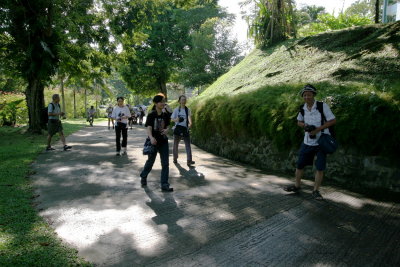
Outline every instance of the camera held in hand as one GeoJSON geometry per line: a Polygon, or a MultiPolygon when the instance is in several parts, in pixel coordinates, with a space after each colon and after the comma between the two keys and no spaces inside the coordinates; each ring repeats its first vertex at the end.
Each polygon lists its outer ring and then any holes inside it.
{"type": "MultiPolygon", "coordinates": [[[[316,128],[316,126],[312,125],[305,125],[304,130],[307,132],[311,132],[315,130],[316,128]]],[[[312,139],[315,139],[316,137],[316,135],[311,135],[310,133],[309,137],[312,139]]]]}
{"type": "Polygon", "coordinates": [[[183,122],[184,120],[184,118],[183,117],[179,117],[179,122],[183,122]]]}
{"type": "Polygon", "coordinates": [[[118,121],[122,121],[122,117],[126,114],[120,112],[118,115],[118,121]]]}

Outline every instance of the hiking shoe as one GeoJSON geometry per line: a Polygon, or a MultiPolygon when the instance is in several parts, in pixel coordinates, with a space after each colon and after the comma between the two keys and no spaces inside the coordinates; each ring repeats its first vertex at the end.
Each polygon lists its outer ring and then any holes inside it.
{"type": "Polygon", "coordinates": [[[177,163],[177,160],[173,160],[173,163],[177,163]]]}
{"type": "Polygon", "coordinates": [[[72,146],[64,145],[63,150],[66,151],[72,148],[72,146]]]}
{"type": "Polygon", "coordinates": [[[172,188],[168,186],[169,187],[162,187],[161,190],[163,192],[173,192],[173,188],[172,188]]]}
{"type": "Polygon", "coordinates": [[[195,161],[188,161],[187,164],[189,166],[195,164],[195,161]]]}
{"type": "Polygon", "coordinates": [[[48,147],[47,146],[46,151],[53,151],[56,150],[52,147],[48,147]]]}
{"type": "Polygon", "coordinates": [[[312,192],[312,197],[317,200],[323,200],[323,198],[319,191],[317,190],[316,190],[312,192]]]}
{"type": "Polygon", "coordinates": [[[298,192],[300,189],[300,187],[296,187],[295,185],[292,185],[284,187],[284,190],[288,192],[298,192]]]}

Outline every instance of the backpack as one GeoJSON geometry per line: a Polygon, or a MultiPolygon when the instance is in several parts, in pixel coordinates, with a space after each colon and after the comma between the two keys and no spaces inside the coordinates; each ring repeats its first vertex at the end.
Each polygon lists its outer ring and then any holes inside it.
{"type": "MultiPolygon", "coordinates": [[[[48,107],[43,107],[41,111],[41,121],[46,124],[48,123],[48,107]]],[[[55,107],[53,103],[49,103],[53,106],[53,111],[55,108],[55,107]]]]}
{"type": "MultiPolygon", "coordinates": [[[[316,102],[316,107],[319,112],[320,112],[321,116],[321,125],[322,125],[327,121],[324,114],[323,109],[323,102],[319,101],[316,102]]],[[[331,127],[328,127],[330,133],[332,137],[334,137],[336,136],[334,128],[334,126],[329,126],[331,127]]],[[[299,111],[304,118],[304,104],[303,104],[299,106],[299,111]]],[[[322,132],[324,131],[323,129],[322,132]]]]}

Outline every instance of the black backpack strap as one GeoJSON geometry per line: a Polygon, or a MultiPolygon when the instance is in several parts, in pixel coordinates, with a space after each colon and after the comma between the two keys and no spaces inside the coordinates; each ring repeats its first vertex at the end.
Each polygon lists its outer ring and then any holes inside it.
{"type": "MultiPolygon", "coordinates": [[[[317,101],[317,110],[320,112],[321,116],[321,126],[326,122],[326,118],[323,111],[323,102],[319,101],[317,101]]],[[[324,132],[324,130],[321,131],[324,132]]]]}
{"type": "Polygon", "coordinates": [[[189,114],[188,109],[185,105],[186,120],[187,128],[188,130],[189,128],[188,123],[189,125],[188,119],[189,121],[188,112],[189,114]]]}

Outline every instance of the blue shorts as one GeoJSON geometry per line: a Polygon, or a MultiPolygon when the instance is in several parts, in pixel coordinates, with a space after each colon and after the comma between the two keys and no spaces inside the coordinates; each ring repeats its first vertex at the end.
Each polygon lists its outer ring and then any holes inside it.
{"type": "Polygon", "coordinates": [[[296,165],[297,169],[304,169],[304,167],[309,165],[312,166],[313,164],[314,158],[316,154],[317,157],[315,163],[316,169],[319,171],[324,171],[326,168],[326,154],[322,152],[319,148],[319,146],[310,146],[303,143],[302,144],[299,153],[299,155],[298,160],[296,165]]]}

